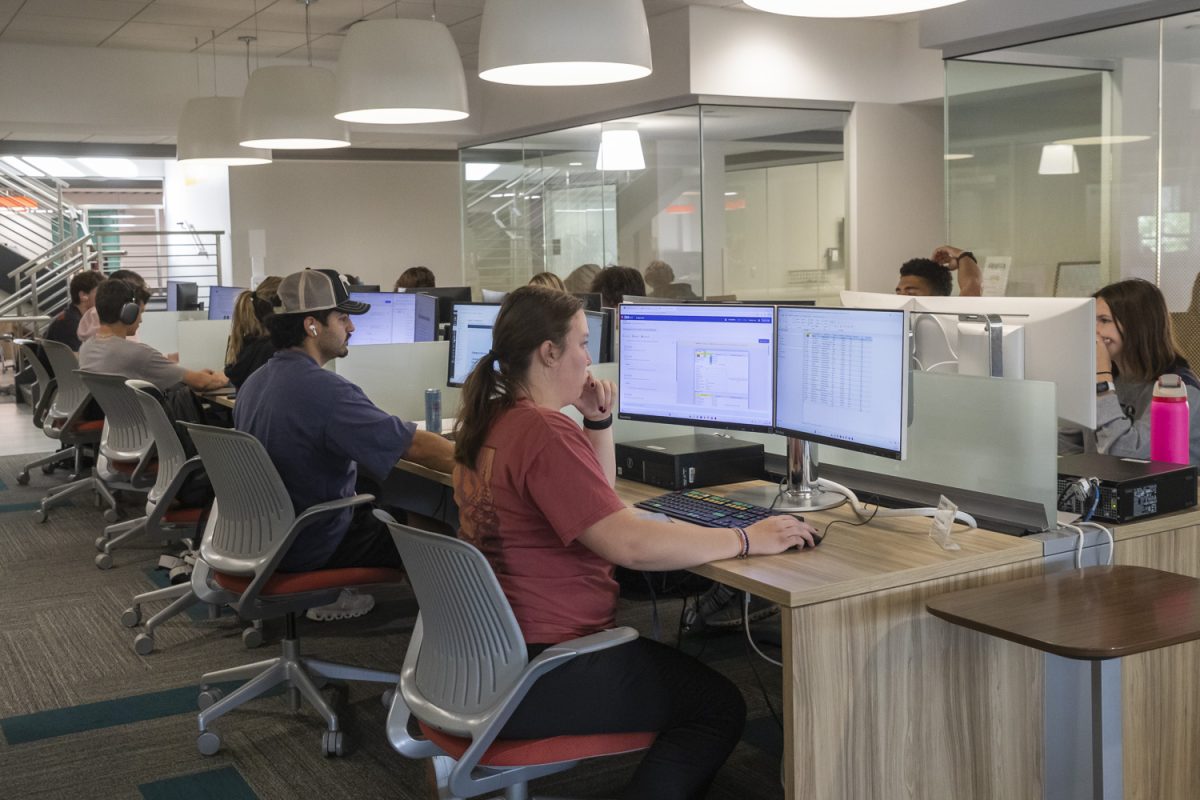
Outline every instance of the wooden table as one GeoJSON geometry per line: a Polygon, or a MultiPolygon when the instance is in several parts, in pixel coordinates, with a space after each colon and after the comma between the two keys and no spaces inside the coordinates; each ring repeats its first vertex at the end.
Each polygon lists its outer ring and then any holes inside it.
{"type": "Polygon", "coordinates": [[[1144,567],[1118,565],[1060,572],[946,594],[932,599],[926,605],[931,614],[953,623],[1069,659],[1090,661],[1090,708],[1076,710],[1091,719],[1092,736],[1089,757],[1073,769],[1078,776],[1091,775],[1093,797],[1108,800],[1123,797],[1123,724],[1121,706],[1121,657],[1200,639],[1200,579],[1144,567]]]}

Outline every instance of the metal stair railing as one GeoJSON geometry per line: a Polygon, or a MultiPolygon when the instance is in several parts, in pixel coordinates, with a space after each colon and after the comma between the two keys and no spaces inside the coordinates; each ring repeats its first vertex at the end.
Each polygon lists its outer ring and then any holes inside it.
{"type": "Polygon", "coordinates": [[[11,249],[27,257],[33,257],[66,239],[74,238],[81,232],[86,232],[82,211],[63,200],[63,190],[70,187],[64,181],[51,177],[40,180],[21,175],[4,162],[0,162],[0,194],[30,200],[35,204],[29,207],[6,207],[0,215],[0,239],[11,249]]]}
{"type": "Polygon", "coordinates": [[[71,276],[89,263],[95,236],[89,233],[76,239],[62,242],[53,246],[40,255],[13,269],[7,275],[14,280],[16,290],[0,302],[0,317],[18,315],[25,313],[45,313],[64,304],[67,298],[71,276]]]}

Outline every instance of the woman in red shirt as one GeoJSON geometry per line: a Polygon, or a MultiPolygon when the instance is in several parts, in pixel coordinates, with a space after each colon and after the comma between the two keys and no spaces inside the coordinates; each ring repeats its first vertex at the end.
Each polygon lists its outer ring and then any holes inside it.
{"type": "MultiPolygon", "coordinates": [[[[456,430],[455,498],[460,510],[461,536],[479,548],[489,560],[522,628],[531,658],[553,644],[615,626],[617,594],[614,565],[640,570],[675,570],[745,554],[774,554],[793,546],[812,546],[814,529],[790,516],[775,516],[740,531],[641,519],[616,496],[612,417],[616,387],[589,375],[588,328],[580,300],[571,295],[530,285],[508,294],[493,328],[493,349],[475,366],[464,387],[456,430]],[[584,415],[583,429],[559,410],[571,404],[584,415]]],[[[633,642],[575,659],[540,679],[503,729],[505,739],[655,730],[659,736],[640,764],[624,796],[655,799],[700,797],[740,737],[745,718],[745,704],[737,687],[715,671],[675,649],[641,637],[633,642]]]]}

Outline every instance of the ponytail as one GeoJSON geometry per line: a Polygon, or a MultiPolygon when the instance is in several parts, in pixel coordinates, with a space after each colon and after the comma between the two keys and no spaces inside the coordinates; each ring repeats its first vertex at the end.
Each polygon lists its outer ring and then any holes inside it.
{"type": "Polygon", "coordinates": [[[522,394],[533,355],[546,340],[563,346],[573,317],[582,307],[582,302],[572,295],[542,286],[523,286],[506,295],[494,326],[492,350],[477,362],[463,386],[455,427],[455,461],[474,470],[480,452],[492,426],[501,413],[514,406],[522,394]]]}
{"type": "Polygon", "coordinates": [[[267,331],[262,322],[255,301],[262,302],[252,291],[242,291],[235,301],[225,359],[225,365],[234,363],[246,340],[253,337],[264,337],[268,335],[267,331]]]}

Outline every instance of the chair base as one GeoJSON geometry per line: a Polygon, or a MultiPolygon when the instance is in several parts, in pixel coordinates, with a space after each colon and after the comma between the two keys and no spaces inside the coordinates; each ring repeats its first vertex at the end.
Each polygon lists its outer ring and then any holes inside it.
{"type": "Polygon", "coordinates": [[[295,635],[295,612],[287,614],[287,634],[282,643],[282,654],[278,657],[202,675],[201,682],[198,746],[202,754],[213,755],[219,748],[219,738],[208,729],[212,721],[279,685],[288,686],[289,704],[293,712],[299,711],[301,698],[309,703],[325,721],[327,730],[322,738],[322,754],[327,755],[342,755],[342,738],[337,715],[322,696],[314,678],[324,682],[330,680],[351,680],[382,683],[394,687],[399,681],[398,674],[334,663],[299,655],[299,642],[295,635]],[[209,688],[211,684],[231,680],[246,680],[244,684],[228,696],[222,697],[219,690],[209,688]]]}
{"type": "Polygon", "coordinates": [[[65,504],[71,497],[93,490],[99,497],[101,502],[108,505],[106,512],[106,520],[117,513],[117,502],[114,496],[104,482],[94,476],[89,476],[50,490],[42,499],[38,510],[34,512],[36,521],[45,522],[48,518],[48,512],[51,508],[65,504]]]}

